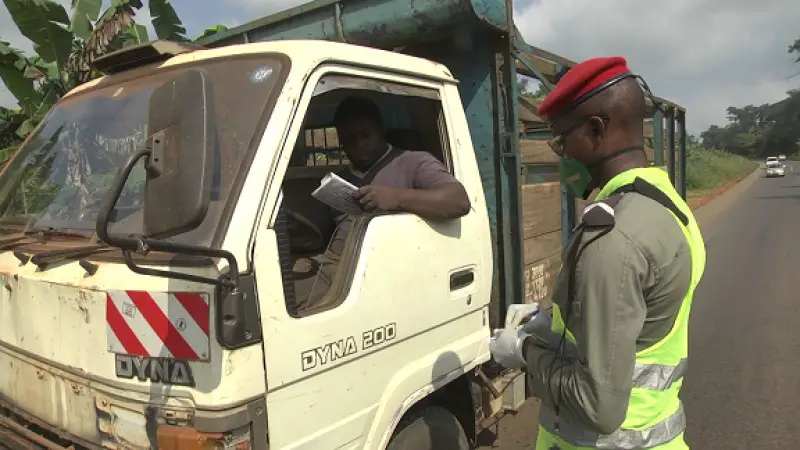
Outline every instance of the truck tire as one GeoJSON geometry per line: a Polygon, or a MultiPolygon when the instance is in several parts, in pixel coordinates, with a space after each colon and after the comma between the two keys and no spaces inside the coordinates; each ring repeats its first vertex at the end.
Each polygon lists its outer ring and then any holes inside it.
{"type": "Polygon", "coordinates": [[[456,417],[446,409],[436,406],[430,406],[422,409],[402,421],[395,432],[389,443],[387,450],[471,450],[470,444],[462,426],[456,417]]]}

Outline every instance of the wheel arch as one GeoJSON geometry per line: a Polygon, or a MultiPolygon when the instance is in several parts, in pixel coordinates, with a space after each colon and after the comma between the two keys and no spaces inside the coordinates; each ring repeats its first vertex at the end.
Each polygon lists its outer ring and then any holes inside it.
{"type": "Polygon", "coordinates": [[[478,413],[480,402],[480,389],[475,376],[470,372],[462,374],[436,389],[431,390],[424,388],[408,397],[402,408],[398,410],[392,423],[381,440],[381,448],[385,449],[407,418],[412,417],[419,411],[430,406],[438,406],[447,410],[457,418],[470,442],[475,443],[478,431],[478,413]]]}

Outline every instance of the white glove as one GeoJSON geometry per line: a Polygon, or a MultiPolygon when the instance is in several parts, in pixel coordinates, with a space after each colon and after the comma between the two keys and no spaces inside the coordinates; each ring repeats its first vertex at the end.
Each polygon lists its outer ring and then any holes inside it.
{"type": "Polygon", "coordinates": [[[508,307],[505,323],[505,328],[515,328],[522,324],[523,320],[539,312],[539,305],[536,301],[534,303],[518,304],[513,304],[508,307]]]}
{"type": "Polygon", "coordinates": [[[513,369],[521,369],[527,365],[526,361],[523,354],[523,342],[530,334],[526,333],[522,328],[518,329],[512,328],[505,328],[501,329],[496,329],[490,341],[490,349],[492,356],[496,362],[505,367],[513,369]]]}
{"type": "Polygon", "coordinates": [[[539,314],[539,307],[538,303],[532,303],[530,304],[513,304],[509,306],[506,316],[505,328],[495,330],[493,335],[490,339],[490,350],[492,355],[496,362],[508,368],[517,369],[521,369],[527,365],[523,352],[523,343],[526,338],[531,335],[531,331],[527,329],[539,314]],[[526,319],[526,323],[522,324],[526,319]]]}

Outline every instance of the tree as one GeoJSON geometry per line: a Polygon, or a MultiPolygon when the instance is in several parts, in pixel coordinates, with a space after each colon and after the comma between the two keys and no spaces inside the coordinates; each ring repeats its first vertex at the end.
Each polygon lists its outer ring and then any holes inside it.
{"type": "Polygon", "coordinates": [[[800,136],[800,91],[789,91],[786,99],[773,104],[755,105],[727,108],[728,125],[721,127],[714,124],[701,134],[704,147],[709,149],[713,148],[722,149],[747,157],[756,158],[784,153],[793,153],[796,149],[796,144],[800,136]]]}
{"type": "Polygon", "coordinates": [[[540,84],[536,91],[530,91],[530,79],[526,77],[517,76],[518,90],[518,94],[531,100],[540,100],[544,98],[547,94],[547,90],[540,84]]]}
{"type": "MultiPolygon", "coordinates": [[[[742,107],[731,106],[726,109],[728,124],[722,127],[713,125],[701,134],[704,147],[722,149],[748,157],[760,157],[797,152],[800,141],[800,89],[787,92],[787,98],[773,104],[749,105],[742,107]]],[[[795,62],[800,64],[800,37],[789,46],[789,53],[796,57],[795,62]]]]}
{"type": "MultiPolygon", "coordinates": [[[[14,22],[22,34],[32,42],[36,56],[29,57],[0,39],[0,76],[9,90],[17,98],[19,109],[0,109],[0,150],[17,144],[33,129],[59,98],[71,89],[100,75],[90,65],[99,56],[121,48],[149,41],[146,27],[134,21],[135,12],[144,6],[142,0],[111,0],[107,9],[102,10],[103,0],[71,0],[72,14],[71,19],[62,5],[52,0],[3,0],[14,22]]],[[[187,42],[186,31],[169,0],[150,0],[149,5],[153,26],[159,39],[187,42]]],[[[226,30],[224,26],[219,25],[205,29],[203,36],[226,30]]]]}
{"type": "MultiPolygon", "coordinates": [[[[713,125],[701,135],[704,147],[722,149],[748,157],[760,157],[796,152],[800,141],[800,89],[787,92],[787,98],[773,104],[749,105],[742,107],[731,106],[726,109],[728,124],[723,127],[713,125]]],[[[789,46],[789,53],[796,56],[795,62],[800,63],[800,37],[789,46]]]]}
{"type": "MultiPolygon", "coordinates": [[[[109,51],[147,40],[145,28],[134,23],[135,10],[142,7],[141,0],[113,0],[108,8],[101,14],[101,0],[73,0],[71,20],[63,6],[51,0],[3,0],[12,19],[22,34],[32,42],[36,55],[30,57],[11,47],[8,42],[0,41],[0,75],[8,89],[17,98],[19,108],[5,114],[10,117],[6,124],[15,123],[21,124],[14,132],[20,139],[29,133],[57,100],[72,88],[97,76],[90,65],[95,58],[109,51]]],[[[3,140],[10,141],[7,135],[3,140]]]]}

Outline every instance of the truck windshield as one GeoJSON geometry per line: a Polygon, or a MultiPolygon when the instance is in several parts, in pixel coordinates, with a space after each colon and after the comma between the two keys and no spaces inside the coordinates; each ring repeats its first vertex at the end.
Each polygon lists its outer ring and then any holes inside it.
{"type": "MultiPolygon", "coordinates": [[[[18,152],[0,179],[0,235],[24,230],[51,229],[91,237],[104,198],[116,175],[131,155],[143,147],[148,136],[148,119],[151,93],[166,81],[190,68],[203,71],[210,85],[210,102],[217,139],[215,154],[217,161],[209,212],[201,226],[172,240],[197,245],[215,246],[227,223],[222,210],[228,201],[235,201],[238,195],[234,186],[240,185],[260,137],[262,123],[268,119],[274,98],[280,90],[281,72],[288,68],[283,58],[263,55],[205,60],[188,65],[155,69],[146,76],[116,82],[113,78],[97,87],[63,99],[50,113],[44,122],[18,152]]],[[[142,232],[142,212],[145,178],[143,165],[139,164],[131,173],[112,217],[112,233],[136,234],[142,232]]],[[[194,151],[200,149],[182,148],[179,151],[194,151]]]]}

